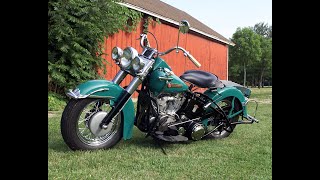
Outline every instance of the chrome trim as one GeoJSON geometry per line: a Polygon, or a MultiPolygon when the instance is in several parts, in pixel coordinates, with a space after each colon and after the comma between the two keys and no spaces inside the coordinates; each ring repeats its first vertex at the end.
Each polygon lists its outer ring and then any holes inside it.
{"type": "Polygon", "coordinates": [[[193,125],[191,134],[191,138],[194,140],[199,140],[204,136],[205,132],[204,126],[201,124],[197,123],[193,125]]]}
{"type": "Polygon", "coordinates": [[[150,59],[147,59],[141,56],[139,57],[144,60],[145,64],[144,68],[141,70],[139,71],[141,72],[136,74],[140,79],[142,82],[144,79],[150,71],[152,68],[153,63],[154,65],[154,60],[150,59]]]}
{"type": "Polygon", "coordinates": [[[157,78],[161,81],[166,81],[173,80],[173,78],[161,76],[157,78]]]}
{"type": "Polygon", "coordinates": [[[77,88],[72,91],[72,89],[69,89],[67,93],[66,91],[66,94],[68,97],[77,99],[79,99],[77,98],[82,96],[80,93],[80,89],[77,88]]]}
{"type": "MultiPolygon", "coordinates": [[[[141,47],[144,48],[141,54],[142,55],[149,49],[147,48],[141,47]]],[[[142,46],[141,43],[140,45],[142,46]]]]}
{"type": "Polygon", "coordinates": [[[247,119],[253,122],[259,123],[259,120],[258,120],[253,117],[249,115],[246,116],[248,117],[244,117],[247,119]]]}
{"type": "Polygon", "coordinates": [[[122,70],[120,70],[113,79],[112,82],[119,85],[121,83],[128,73],[122,70]]]}
{"type": "MultiPolygon", "coordinates": [[[[97,92],[103,91],[107,91],[110,89],[108,88],[104,88],[96,90],[90,93],[91,94],[83,95],[81,94],[80,89],[77,88],[72,91],[70,88],[69,91],[65,94],[70,98],[77,99],[81,99],[86,98],[92,94],[96,93],[97,92]]],[[[92,96],[95,97],[100,97],[98,96],[92,96]]]]}
{"type": "Polygon", "coordinates": [[[204,104],[204,109],[206,109],[214,102],[211,102],[207,103],[205,106],[204,104]]]}
{"type": "Polygon", "coordinates": [[[93,95],[89,97],[92,98],[101,98],[112,99],[116,97],[111,96],[99,96],[93,95]]]}
{"type": "Polygon", "coordinates": [[[184,55],[188,54],[188,52],[183,48],[179,46],[177,46],[172,48],[171,48],[168,50],[164,52],[158,52],[159,56],[162,56],[167,54],[174,50],[180,50],[184,52],[185,54],[184,55]]]}
{"type": "Polygon", "coordinates": [[[245,100],[246,101],[242,102],[242,106],[246,106],[249,101],[250,100],[246,97],[245,96],[245,100]]]}
{"type": "Polygon", "coordinates": [[[256,103],[255,111],[253,117],[254,118],[255,118],[258,107],[258,102],[256,100],[247,98],[246,96],[245,99],[246,100],[244,105],[242,106],[247,106],[248,102],[252,101],[256,103]]]}
{"type": "Polygon", "coordinates": [[[169,127],[176,126],[182,124],[183,124],[194,121],[200,120],[202,118],[198,117],[200,118],[196,118],[185,121],[177,123],[175,123],[167,126],[169,127]]]}
{"type": "Polygon", "coordinates": [[[130,83],[125,90],[130,94],[132,95],[134,92],[142,82],[139,77],[135,77],[130,83]]]}

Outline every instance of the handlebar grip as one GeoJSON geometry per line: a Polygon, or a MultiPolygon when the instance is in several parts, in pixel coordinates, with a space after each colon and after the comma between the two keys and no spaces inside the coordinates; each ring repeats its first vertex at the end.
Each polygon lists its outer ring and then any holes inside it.
{"type": "Polygon", "coordinates": [[[191,54],[188,54],[188,58],[199,68],[201,65],[191,54]]]}

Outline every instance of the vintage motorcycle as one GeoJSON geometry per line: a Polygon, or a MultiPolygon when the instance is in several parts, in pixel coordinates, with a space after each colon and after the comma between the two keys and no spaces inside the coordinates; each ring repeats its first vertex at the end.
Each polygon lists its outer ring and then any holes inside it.
{"type": "MultiPolygon", "coordinates": [[[[179,77],[174,74],[166,62],[160,57],[174,51],[181,51],[198,67],[202,66],[189,52],[178,46],[179,40],[179,34],[188,32],[190,26],[187,20],[182,20],[179,26],[178,41],[176,46],[164,52],[160,52],[155,48],[151,48],[146,34],[140,34],[140,44],[143,50],[140,55],[133,47],[128,47],[123,50],[118,47],[112,48],[112,59],[121,69],[112,81],[102,80],[91,80],[79,85],[73,90],[69,90],[66,94],[70,99],[63,112],[61,120],[61,131],[63,139],[71,150],[92,150],[112,147],[123,138],[125,140],[132,138],[132,130],[134,125],[148,136],[152,137],[158,141],[179,142],[212,138],[224,138],[229,136],[238,124],[249,124],[259,121],[248,114],[247,109],[251,90],[234,82],[221,80],[215,74],[199,70],[188,70],[179,77]],[[128,86],[123,88],[119,85],[128,74],[134,77],[128,86]],[[135,114],[134,104],[131,97],[135,91],[139,92],[135,114]],[[206,88],[203,93],[194,91],[195,88],[206,88]]],[[[156,39],[153,34],[149,32],[156,39]]]]}

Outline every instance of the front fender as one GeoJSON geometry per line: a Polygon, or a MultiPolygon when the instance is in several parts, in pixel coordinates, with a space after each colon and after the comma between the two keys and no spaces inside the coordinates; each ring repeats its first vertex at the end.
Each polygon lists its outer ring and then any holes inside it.
{"type": "MultiPolygon", "coordinates": [[[[121,95],[125,90],[117,84],[114,83],[110,81],[104,80],[91,80],[77,86],[73,91],[69,90],[70,91],[66,93],[68,97],[76,99],[87,98],[106,98],[111,100],[111,102],[116,103],[119,98],[121,95]]],[[[122,110],[122,116],[124,121],[123,130],[123,139],[127,140],[131,138],[132,136],[132,131],[134,123],[134,105],[131,98],[130,98],[122,110]]]]}
{"type": "Polygon", "coordinates": [[[247,109],[245,105],[246,103],[246,99],[242,93],[241,91],[234,87],[225,87],[221,89],[216,90],[218,91],[214,91],[206,90],[204,93],[204,94],[210,97],[213,101],[218,102],[223,99],[227,97],[236,97],[239,101],[241,105],[243,112],[243,116],[246,117],[247,117],[247,109]]]}

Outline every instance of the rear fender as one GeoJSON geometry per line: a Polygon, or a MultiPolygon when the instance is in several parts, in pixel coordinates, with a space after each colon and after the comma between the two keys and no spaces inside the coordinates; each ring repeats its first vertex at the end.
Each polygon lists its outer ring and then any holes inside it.
{"type": "MultiPolygon", "coordinates": [[[[243,117],[247,117],[247,110],[246,106],[247,98],[243,95],[241,91],[234,87],[225,87],[221,89],[217,89],[216,91],[208,90],[205,91],[204,94],[210,97],[213,101],[217,103],[223,99],[227,98],[228,97],[234,97],[232,101],[232,109],[234,106],[235,101],[238,101],[241,105],[241,112],[240,112],[233,114],[229,114],[228,117],[231,118],[243,112],[243,117]]],[[[213,103],[211,106],[215,106],[213,103]]]]}
{"type": "MultiPolygon", "coordinates": [[[[103,98],[110,99],[110,105],[114,106],[113,105],[121,96],[121,95],[125,90],[117,84],[114,83],[110,81],[104,80],[90,80],[77,86],[74,90],[70,90],[66,94],[68,97],[76,99],[89,98],[103,98]]],[[[130,98],[122,110],[122,115],[124,120],[123,133],[123,139],[126,140],[131,138],[132,136],[132,132],[134,121],[134,105],[131,98],[130,98]]]]}

